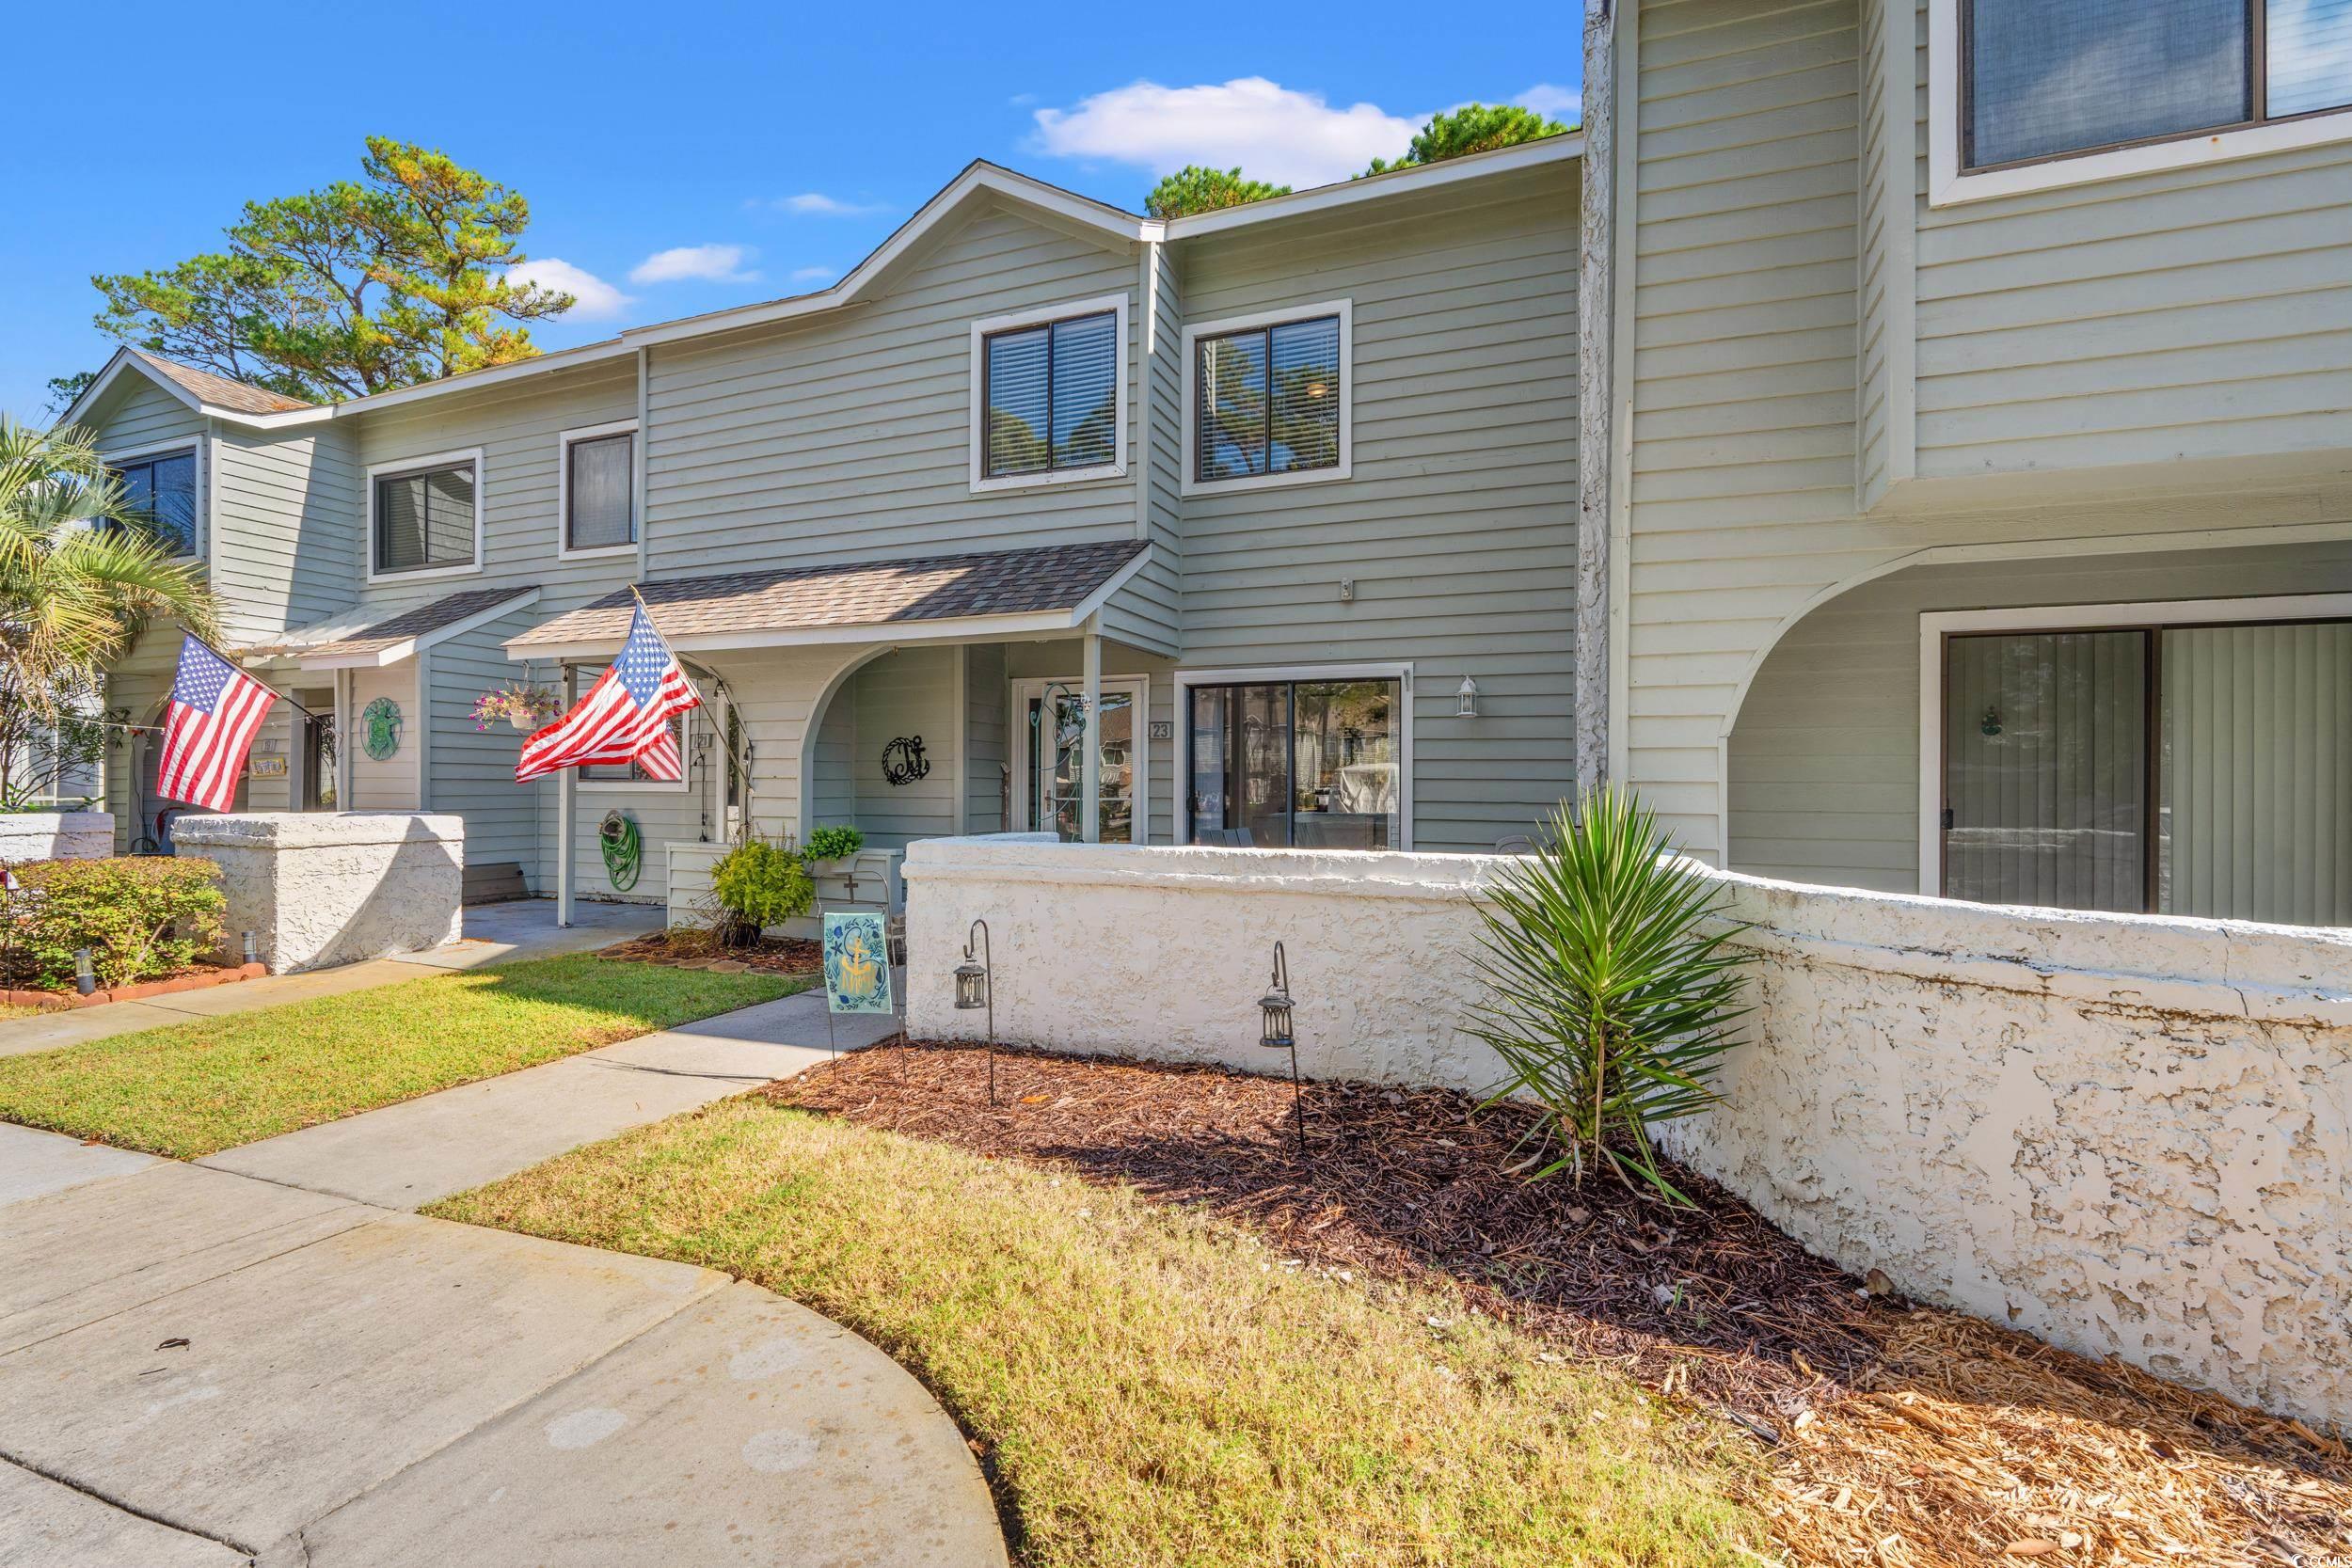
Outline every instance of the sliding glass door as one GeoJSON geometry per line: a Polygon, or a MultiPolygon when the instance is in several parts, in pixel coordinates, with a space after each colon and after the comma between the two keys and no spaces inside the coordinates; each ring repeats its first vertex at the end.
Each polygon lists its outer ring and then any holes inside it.
{"type": "Polygon", "coordinates": [[[1387,849],[1402,845],[1402,690],[1398,679],[1370,679],[1199,685],[1189,689],[1186,741],[1188,808],[1192,842],[1237,847],[1387,849]]]}
{"type": "Polygon", "coordinates": [[[1942,893],[1954,898],[2090,910],[2157,912],[2316,925],[2352,925],[2352,623],[2306,621],[1949,635],[1944,644],[1942,893]]]}

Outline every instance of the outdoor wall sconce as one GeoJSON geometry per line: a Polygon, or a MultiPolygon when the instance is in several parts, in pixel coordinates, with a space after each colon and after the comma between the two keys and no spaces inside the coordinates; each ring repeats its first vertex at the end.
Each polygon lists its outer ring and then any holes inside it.
{"type": "Polygon", "coordinates": [[[1283,944],[1279,941],[1275,943],[1270,990],[1259,1003],[1262,1018],[1261,1046],[1289,1051],[1294,1089],[1294,1117],[1298,1148],[1303,1157],[1306,1144],[1294,1022],[1294,1004],[1289,988],[1286,958],[1283,944]]]}
{"type": "Polygon", "coordinates": [[[1478,716],[1478,689],[1474,679],[1466,674],[1457,690],[1457,717],[1473,718],[1478,716]]]}
{"type": "Polygon", "coordinates": [[[87,996],[94,993],[96,988],[92,949],[86,946],[76,950],[74,957],[77,990],[82,995],[87,996]]]}
{"type": "Polygon", "coordinates": [[[961,963],[955,972],[955,1007],[959,1010],[986,1009],[986,1041],[988,1067],[989,1100],[992,1105],[998,1102],[993,1058],[993,959],[990,934],[984,919],[975,919],[968,932],[961,963]],[[978,956],[976,960],[974,938],[977,937],[978,956]]]}

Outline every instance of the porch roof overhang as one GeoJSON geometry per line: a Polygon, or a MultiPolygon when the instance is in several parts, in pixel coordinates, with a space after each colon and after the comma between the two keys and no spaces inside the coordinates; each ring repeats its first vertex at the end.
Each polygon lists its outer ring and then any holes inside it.
{"type": "Polygon", "coordinates": [[[503,643],[511,659],[573,661],[612,657],[626,637],[635,597],[641,594],[659,631],[680,654],[828,644],[977,640],[1072,632],[1082,627],[1149,560],[1148,542],[1129,539],[992,552],[810,566],[644,582],[563,614],[503,643]]]}
{"type": "Polygon", "coordinates": [[[278,641],[238,648],[240,658],[287,664],[305,670],[379,667],[394,664],[446,640],[456,637],[535,602],[541,591],[538,587],[482,589],[449,595],[372,623],[345,619],[295,629],[278,641]]]}

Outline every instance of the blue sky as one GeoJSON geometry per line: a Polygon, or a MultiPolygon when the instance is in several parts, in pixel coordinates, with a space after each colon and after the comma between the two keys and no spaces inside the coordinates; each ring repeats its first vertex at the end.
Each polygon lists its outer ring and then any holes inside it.
{"type": "Polygon", "coordinates": [[[1470,100],[1526,102],[1572,120],[1579,75],[1578,8],[1551,3],[1478,7],[1470,27],[1423,4],[1347,8],[1253,6],[1023,13],[1001,7],[622,7],[584,0],[563,8],[455,8],[372,6],[219,7],[193,27],[185,6],[35,6],[10,24],[13,54],[45,68],[17,71],[0,111],[0,140],[21,189],[0,240],[0,410],[40,419],[48,377],[101,364],[114,345],[92,329],[91,273],[144,271],[214,246],[241,204],[356,175],[362,136],[373,131],[435,145],[526,194],[533,210],[528,249],[583,306],[533,334],[548,348],[605,337],[623,326],[818,287],[852,264],[973,156],[987,157],[1132,209],[1165,169],[1200,160],[1301,185],[1327,182],[1398,150],[1427,113],[1470,100]]]}

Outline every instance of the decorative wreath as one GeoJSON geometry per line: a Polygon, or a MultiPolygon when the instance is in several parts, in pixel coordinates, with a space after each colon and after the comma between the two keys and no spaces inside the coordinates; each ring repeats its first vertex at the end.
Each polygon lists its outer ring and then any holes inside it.
{"type": "Polygon", "coordinates": [[[896,737],[882,750],[882,766],[884,781],[894,786],[903,786],[927,777],[931,767],[924,752],[924,742],[920,736],[896,737]]]}

